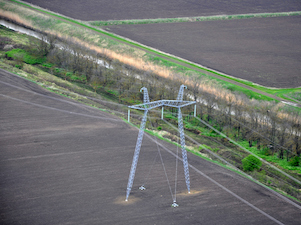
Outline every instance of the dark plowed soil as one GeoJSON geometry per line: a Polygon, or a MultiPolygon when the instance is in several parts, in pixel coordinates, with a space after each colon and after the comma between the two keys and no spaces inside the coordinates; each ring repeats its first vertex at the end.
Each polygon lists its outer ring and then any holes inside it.
{"type": "Polygon", "coordinates": [[[267,0],[263,1],[257,0],[242,0],[244,1],[232,0],[227,1],[219,0],[202,1],[196,0],[188,0],[184,1],[178,0],[125,0],[88,0],[84,1],[78,0],[53,0],[49,1],[41,0],[25,0],[25,1],[64,15],[77,19],[88,21],[97,20],[116,20],[133,19],[168,18],[184,17],[203,16],[214,15],[233,14],[276,12],[301,11],[301,5],[299,0],[289,0],[285,1],[281,0],[267,0]]]}
{"type": "MultiPolygon", "coordinates": [[[[191,194],[187,195],[181,166],[179,166],[177,201],[180,207],[171,208],[172,198],[160,161],[156,160],[147,180],[145,179],[157,153],[157,145],[149,137],[144,137],[135,179],[129,202],[125,202],[126,187],[138,131],[114,116],[82,105],[42,89],[37,85],[1,70],[0,75],[0,209],[0,224],[150,224],[274,224],[279,221],[285,224],[299,224],[301,216],[299,209],[276,196],[266,189],[236,174],[188,153],[191,179],[191,194]],[[147,190],[142,192],[137,188],[146,181],[147,190]]],[[[160,142],[166,148],[160,147],[166,170],[173,190],[175,173],[175,157],[169,151],[176,152],[176,148],[172,145],[160,142]]]]}
{"type": "Polygon", "coordinates": [[[157,24],[124,25],[110,27],[110,31],[112,32],[166,52],[219,71],[223,72],[232,76],[248,80],[269,87],[288,88],[301,86],[300,72],[301,70],[301,17],[299,16],[289,17],[264,18],[218,21],[208,21],[189,23],[157,24]]]}

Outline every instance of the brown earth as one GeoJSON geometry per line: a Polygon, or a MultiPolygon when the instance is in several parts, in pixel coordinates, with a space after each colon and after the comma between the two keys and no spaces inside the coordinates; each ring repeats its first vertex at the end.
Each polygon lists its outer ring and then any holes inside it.
{"type": "MultiPolygon", "coordinates": [[[[0,224],[145,224],[283,224],[299,224],[301,216],[300,204],[294,205],[277,196],[272,192],[235,173],[188,153],[192,193],[187,194],[181,165],[179,166],[177,203],[181,206],[177,208],[171,208],[172,199],[161,164],[156,160],[146,184],[147,191],[142,192],[137,189],[143,183],[157,153],[157,146],[151,136],[145,136],[143,142],[133,188],[128,203],[124,202],[127,182],[138,131],[118,118],[94,108],[88,107],[43,89],[37,85],[0,69],[0,220],[0,224]]],[[[159,140],[160,147],[166,170],[173,188],[175,171],[175,157],[176,147],[159,140]]]]}
{"type": "Polygon", "coordinates": [[[137,19],[171,18],[182,17],[207,16],[209,15],[236,14],[254,13],[277,12],[301,11],[301,5],[299,0],[267,0],[263,1],[257,0],[245,0],[241,1],[237,0],[230,0],[226,1],[218,0],[203,1],[195,0],[188,0],[184,1],[176,0],[171,1],[169,0],[118,0],[88,0],[84,1],[78,0],[53,0],[49,1],[41,0],[25,0],[25,2],[31,3],[50,10],[67,16],[73,18],[86,21],[101,20],[114,20],[137,19]]]}
{"type": "Polygon", "coordinates": [[[292,17],[258,18],[249,19],[214,21],[206,21],[190,23],[150,24],[110,26],[109,29],[112,32],[160,50],[216,70],[232,76],[251,81],[269,87],[286,88],[301,87],[301,67],[301,44],[300,40],[301,34],[301,16],[294,16],[292,17]]]}

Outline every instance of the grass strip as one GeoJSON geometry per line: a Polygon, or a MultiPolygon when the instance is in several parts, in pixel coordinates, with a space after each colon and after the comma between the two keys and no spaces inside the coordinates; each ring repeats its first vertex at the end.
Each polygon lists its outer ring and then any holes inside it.
{"type": "Polygon", "coordinates": [[[90,24],[94,26],[101,26],[122,25],[147,24],[169,23],[191,22],[206,21],[228,20],[240,19],[259,18],[277,17],[286,16],[297,16],[301,15],[301,11],[292,11],[294,12],[290,12],[268,13],[264,13],[246,14],[224,15],[207,16],[191,17],[168,18],[148,19],[123,20],[119,20],[97,21],[91,21],[90,24]]]}

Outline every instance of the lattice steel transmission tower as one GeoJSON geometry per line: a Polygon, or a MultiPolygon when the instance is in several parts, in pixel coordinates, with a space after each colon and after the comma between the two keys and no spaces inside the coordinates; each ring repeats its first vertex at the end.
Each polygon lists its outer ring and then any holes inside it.
{"type": "Polygon", "coordinates": [[[159,107],[163,107],[166,106],[178,108],[178,127],[180,135],[182,154],[183,163],[184,169],[185,180],[188,192],[190,192],[190,181],[188,164],[187,157],[187,153],[185,149],[185,139],[181,109],[181,108],[190,105],[197,103],[194,101],[183,101],[184,88],[188,88],[184,85],[181,85],[179,91],[178,95],[176,100],[162,100],[151,102],[149,101],[149,97],[147,89],[146,87],[141,88],[140,92],[143,91],[144,96],[143,100],[143,104],[136,105],[132,106],[129,106],[129,108],[141,110],[144,110],[144,114],[141,123],[136,144],[134,155],[128,181],[126,195],[126,200],[127,202],[131,191],[135,175],[137,165],[140,151],[143,138],[144,131],[147,118],[147,114],[149,110],[159,107]]]}

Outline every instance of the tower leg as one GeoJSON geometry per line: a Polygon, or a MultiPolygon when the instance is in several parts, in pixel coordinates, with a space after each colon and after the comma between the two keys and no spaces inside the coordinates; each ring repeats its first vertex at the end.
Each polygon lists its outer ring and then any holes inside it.
{"type": "Polygon", "coordinates": [[[183,122],[181,110],[182,109],[178,108],[178,128],[180,133],[180,137],[182,153],[183,163],[185,179],[186,184],[188,192],[189,194],[190,192],[190,183],[189,170],[188,166],[187,153],[185,149],[185,138],[184,133],[183,122]]]}
{"type": "Polygon", "coordinates": [[[135,173],[139,157],[139,155],[143,138],[144,131],[147,118],[147,116],[148,110],[144,110],[144,115],[141,122],[140,129],[139,131],[137,140],[134,154],[131,168],[128,181],[127,188],[126,197],[126,201],[128,201],[128,199],[130,192],[131,191],[135,175],[135,173]]]}

